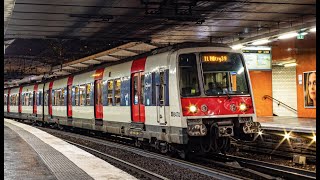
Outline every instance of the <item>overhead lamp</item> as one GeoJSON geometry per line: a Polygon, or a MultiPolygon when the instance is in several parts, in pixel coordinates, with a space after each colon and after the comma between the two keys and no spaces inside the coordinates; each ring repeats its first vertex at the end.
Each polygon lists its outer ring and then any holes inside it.
{"type": "Polygon", "coordinates": [[[252,45],[260,45],[265,44],[270,42],[270,40],[266,39],[261,39],[263,40],[258,40],[253,42],[252,45]]]}
{"type": "Polygon", "coordinates": [[[301,35],[304,35],[302,36],[309,34],[307,32],[298,33],[301,35]]]}
{"type": "Polygon", "coordinates": [[[234,50],[238,50],[243,48],[246,47],[241,44],[237,44],[239,45],[234,45],[230,47],[234,50]]]}
{"type": "Polygon", "coordinates": [[[286,39],[290,38],[295,37],[299,34],[295,32],[293,32],[291,33],[284,34],[278,37],[278,39],[286,39]]]}
{"type": "Polygon", "coordinates": [[[316,27],[312,28],[311,27],[310,32],[316,32],[316,27]]]}
{"type": "Polygon", "coordinates": [[[297,63],[287,63],[289,64],[284,64],[284,67],[292,67],[297,65],[297,63]]]}

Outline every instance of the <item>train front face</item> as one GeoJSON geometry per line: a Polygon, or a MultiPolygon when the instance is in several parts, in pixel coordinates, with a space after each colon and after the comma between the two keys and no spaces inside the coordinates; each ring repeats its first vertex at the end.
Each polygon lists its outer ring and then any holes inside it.
{"type": "Polygon", "coordinates": [[[188,53],[182,53],[178,55],[178,74],[181,99],[181,103],[183,118],[186,118],[187,126],[187,131],[189,138],[189,144],[194,144],[193,149],[199,149],[204,152],[224,152],[228,150],[230,146],[230,138],[247,140],[251,138],[260,131],[260,123],[256,121],[255,111],[249,76],[242,54],[230,51],[208,51],[203,51],[188,53]]]}

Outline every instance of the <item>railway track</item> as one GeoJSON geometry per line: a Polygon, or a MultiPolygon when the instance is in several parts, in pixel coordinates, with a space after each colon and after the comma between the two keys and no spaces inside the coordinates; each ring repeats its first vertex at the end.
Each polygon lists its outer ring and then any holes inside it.
{"type": "Polygon", "coordinates": [[[165,180],[169,180],[169,179],[158,174],[152,172],[140,167],[128,162],[122,160],[113,156],[103,153],[94,149],[77,143],[68,140],[64,140],[67,142],[84,150],[92,154],[115,164],[119,166],[121,166],[140,175],[144,179],[165,180]]]}
{"type": "Polygon", "coordinates": [[[272,176],[276,176],[287,179],[291,179],[302,180],[300,179],[308,180],[312,180],[316,179],[316,173],[311,171],[308,171],[296,168],[289,167],[275,164],[271,163],[264,162],[236,156],[227,155],[226,157],[230,159],[232,159],[238,162],[241,166],[256,170],[260,172],[261,172],[272,175],[272,176]]]}
{"type": "MultiPolygon", "coordinates": [[[[66,141],[79,147],[87,150],[103,158],[103,155],[106,159],[106,154],[80,144],[67,140],[62,136],[66,136],[73,137],[70,139],[75,139],[79,138],[88,141],[103,145],[110,147],[122,149],[148,158],[154,158],[172,164],[185,168],[189,169],[193,171],[216,179],[279,179],[278,177],[286,179],[316,179],[315,172],[301,170],[301,169],[286,167],[254,160],[228,155],[223,156],[221,155],[214,155],[216,156],[209,159],[202,160],[212,164],[229,169],[236,169],[244,173],[251,174],[251,177],[243,177],[215,169],[206,167],[202,165],[184,161],[159,154],[139,149],[139,148],[112,142],[100,138],[86,136],[82,135],[48,128],[38,127],[47,132],[61,133],[65,134],[59,137],[66,140],[66,141]],[[222,163],[220,158],[223,158],[229,162],[229,163],[222,163]],[[237,164],[231,163],[232,161],[239,163],[237,164]],[[212,159],[220,159],[217,161],[212,159]]],[[[146,177],[152,178],[153,174],[143,172],[143,170],[136,170],[134,171],[146,177]]],[[[161,179],[166,177],[158,176],[160,177],[155,177],[152,179],[161,179]]],[[[129,165],[121,165],[124,166],[131,166],[129,165]]],[[[116,161],[115,159],[110,161],[116,161]]]]}
{"type": "MultiPolygon", "coordinates": [[[[204,175],[215,179],[225,179],[236,180],[247,179],[239,176],[214,169],[209,168],[185,161],[173,158],[155,153],[150,152],[126,145],[124,145],[95,138],[81,135],[67,132],[63,132],[63,135],[64,134],[73,138],[73,139],[78,138],[80,138],[84,140],[93,142],[98,144],[103,145],[114,148],[116,148],[124,150],[143,156],[147,158],[152,158],[166,162],[170,164],[185,168],[190,170],[204,175]]],[[[87,146],[81,145],[72,141],[68,140],[65,139],[67,138],[59,137],[66,141],[79,147],[93,152],[95,154],[104,156],[108,154],[106,154],[101,152],[87,146]]],[[[50,129],[44,128],[39,128],[41,129],[46,131],[46,132],[50,131],[54,131],[57,133],[61,133],[61,131],[57,130],[50,129]]],[[[148,176],[152,176],[152,174],[150,175],[146,175],[148,176]]]]}

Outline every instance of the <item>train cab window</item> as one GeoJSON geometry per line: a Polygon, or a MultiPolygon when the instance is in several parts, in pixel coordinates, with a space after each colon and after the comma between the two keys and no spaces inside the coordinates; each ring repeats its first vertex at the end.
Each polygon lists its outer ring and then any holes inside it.
{"type": "Polygon", "coordinates": [[[179,73],[180,78],[179,82],[180,86],[180,90],[181,96],[185,97],[192,96],[199,96],[200,94],[197,65],[196,56],[196,55],[192,53],[190,54],[183,54],[179,55],[179,69],[180,75],[179,73]]]}
{"type": "Polygon", "coordinates": [[[75,94],[75,106],[79,106],[79,87],[77,86],[73,89],[76,89],[74,90],[75,94]]]}
{"type": "Polygon", "coordinates": [[[86,88],[84,84],[82,85],[80,85],[79,88],[79,106],[84,106],[85,104],[86,88]]]}
{"type": "Polygon", "coordinates": [[[90,105],[90,99],[91,85],[89,82],[87,85],[86,83],[86,105],[90,105]]]}
{"type": "Polygon", "coordinates": [[[115,104],[116,106],[120,106],[120,95],[121,97],[120,91],[121,85],[121,81],[122,80],[118,79],[113,82],[115,82],[114,86],[115,84],[115,91],[114,96],[115,94],[115,98],[114,101],[115,99],[115,104]]]}
{"type": "Polygon", "coordinates": [[[107,84],[107,88],[108,94],[107,92],[108,96],[107,94],[108,100],[108,106],[112,106],[113,104],[113,80],[109,80],[107,84]]]}

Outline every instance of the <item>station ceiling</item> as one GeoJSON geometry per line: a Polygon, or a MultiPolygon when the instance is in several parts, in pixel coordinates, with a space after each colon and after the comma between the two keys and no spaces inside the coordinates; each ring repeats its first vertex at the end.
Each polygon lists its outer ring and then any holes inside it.
{"type": "Polygon", "coordinates": [[[210,0],[205,1],[197,0],[89,0],[57,0],[53,1],[47,0],[5,0],[4,43],[6,48],[4,58],[5,65],[4,72],[5,81],[9,82],[29,76],[47,73],[52,71],[52,67],[65,64],[97,53],[105,51],[134,42],[142,43],[147,46],[152,46],[156,47],[183,42],[207,42],[230,43],[277,30],[285,30],[301,24],[316,23],[316,0],[210,0]]]}

